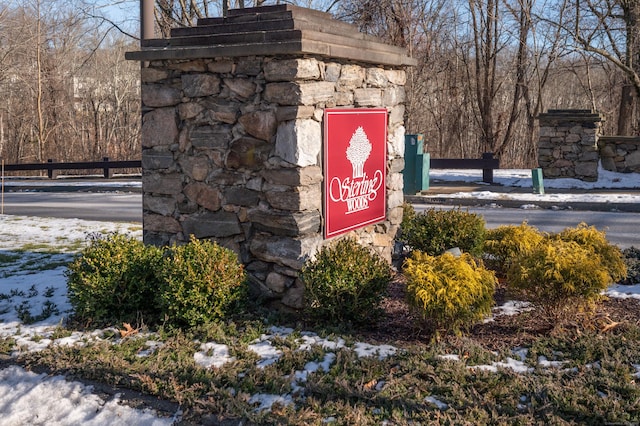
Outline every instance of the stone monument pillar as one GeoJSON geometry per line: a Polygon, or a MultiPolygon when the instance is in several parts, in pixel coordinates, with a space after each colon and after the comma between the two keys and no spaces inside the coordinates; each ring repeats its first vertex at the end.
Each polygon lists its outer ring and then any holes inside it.
{"type": "Polygon", "coordinates": [[[601,130],[601,125],[604,119],[601,115],[590,110],[551,110],[538,116],[540,129],[538,152],[538,161],[545,178],[574,178],[586,181],[597,181],[599,156],[598,149],[598,140],[601,130]]]}
{"type": "Polygon", "coordinates": [[[255,286],[267,297],[294,308],[301,308],[303,287],[297,275],[305,260],[330,240],[325,237],[325,205],[324,128],[325,110],[333,108],[386,109],[386,195],[384,216],[378,221],[345,233],[390,259],[394,239],[402,218],[405,78],[404,66],[415,64],[405,51],[358,32],[353,26],[332,19],[327,13],[286,5],[230,10],[227,17],[200,19],[196,27],[173,29],[170,39],[144,40],[140,51],[126,53],[126,59],[141,61],[143,233],[145,243],[164,245],[188,241],[190,235],[213,240],[237,252],[255,286]]]}

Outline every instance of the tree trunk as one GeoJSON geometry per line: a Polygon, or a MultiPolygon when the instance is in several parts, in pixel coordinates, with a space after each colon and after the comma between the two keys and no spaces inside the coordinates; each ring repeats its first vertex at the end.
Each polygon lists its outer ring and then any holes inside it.
{"type": "Polygon", "coordinates": [[[636,131],[637,109],[637,99],[634,86],[630,84],[626,84],[622,86],[617,127],[617,135],[624,136],[633,136],[636,131]]]}
{"type": "MultiPolygon", "coordinates": [[[[625,51],[626,59],[626,65],[635,72],[636,76],[640,73],[640,6],[637,0],[621,0],[621,4],[623,12],[623,17],[626,24],[626,47],[625,51]]],[[[625,76],[626,84],[623,85],[621,94],[617,127],[619,136],[632,136],[638,131],[637,120],[637,103],[639,87],[635,87],[632,82],[632,77],[625,76]]]]}
{"type": "Polygon", "coordinates": [[[36,53],[37,78],[36,99],[36,105],[38,125],[38,140],[37,161],[42,161],[45,141],[44,117],[42,105],[42,74],[41,41],[41,28],[40,5],[40,1],[38,0],[37,3],[37,34],[35,43],[36,53]]]}

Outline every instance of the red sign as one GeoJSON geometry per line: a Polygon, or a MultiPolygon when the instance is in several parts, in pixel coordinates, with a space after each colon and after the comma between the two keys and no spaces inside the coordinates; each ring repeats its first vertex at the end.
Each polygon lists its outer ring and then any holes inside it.
{"type": "Polygon", "coordinates": [[[326,109],[324,120],[324,193],[325,219],[325,237],[329,238],[386,219],[386,153],[387,131],[387,109],[326,109]]]}

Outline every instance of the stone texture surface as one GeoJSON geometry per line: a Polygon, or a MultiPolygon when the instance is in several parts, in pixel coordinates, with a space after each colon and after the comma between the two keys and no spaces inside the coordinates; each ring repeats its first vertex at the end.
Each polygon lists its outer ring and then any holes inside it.
{"type": "Polygon", "coordinates": [[[387,150],[387,217],[382,222],[349,232],[346,236],[356,238],[390,261],[393,242],[402,219],[402,170],[404,166],[404,109],[406,76],[403,70],[362,63],[335,62],[325,57],[260,56],[230,58],[157,60],[145,63],[142,70],[143,116],[142,132],[144,235],[145,242],[155,244],[187,242],[190,235],[215,240],[238,253],[251,277],[252,287],[288,307],[301,308],[304,298],[304,284],[297,278],[301,267],[326,241],[323,237],[323,170],[322,165],[324,108],[362,106],[388,109],[387,150]]]}
{"type": "Polygon", "coordinates": [[[176,121],[176,111],[172,108],[156,109],[146,114],[143,119],[141,141],[143,148],[152,148],[156,146],[168,146],[172,144],[176,141],[178,134],[178,127],[176,121]]]}
{"type": "Polygon", "coordinates": [[[585,110],[551,110],[547,113],[541,114],[539,118],[540,129],[539,138],[538,162],[545,178],[573,178],[585,181],[598,181],[598,165],[599,159],[597,142],[603,118],[599,115],[585,110]]]}
{"type": "Polygon", "coordinates": [[[293,165],[300,167],[304,167],[318,164],[319,156],[322,146],[322,136],[320,123],[311,119],[304,119],[285,122],[279,125],[276,139],[275,150],[275,154],[293,165]]]}
{"type": "Polygon", "coordinates": [[[598,139],[598,143],[599,153],[603,167],[606,170],[622,173],[640,173],[640,137],[628,137],[612,136],[610,137],[602,137],[598,139]]]}

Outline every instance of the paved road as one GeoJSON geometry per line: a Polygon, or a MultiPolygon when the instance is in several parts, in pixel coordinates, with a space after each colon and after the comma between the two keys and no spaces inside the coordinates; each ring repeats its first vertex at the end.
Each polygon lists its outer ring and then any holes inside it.
{"type": "MultiPolygon", "coordinates": [[[[11,192],[4,194],[4,214],[14,215],[69,218],[105,221],[142,222],[141,194],[126,192],[11,192]]],[[[492,228],[505,224],[519,224],[525,220],[531,225],[548,232],[556,232],[583,222],[606,230],[608,239],[623,248],[633,246],[640,247],[640,213],[609,212],[599,211],[578,211],[566,210],[558,211],[547,209],[527,209],[479,207],[468,207],[469,211],[483,215],[488,227],[492,228]]],[[[413,204],[418,211],[430,208],[454,208],[450,206],[421,204],[413,204]]]]}
{"type": "MultiPolygon", "coordinates": [[[[576,227],[580,222],[584,222],[601,230],[605,230],[609,241],[623,248],[631,246],[640,247],[640,213],[588,211],[538,209],[519,209],[495,207],[462,207],[463,210],[482,215],[484,218],[488,228],[494,228],[501,225],[512,224],[517,225],[525,221],[543,231],[550,232],[558,232],[567,227],[576,227]]],[[[428,208],[447,209],[455,208],[453,206],[414,204],[415,211],[423,211],[428,208]]]]}
{"type": "Polygon", "coordinates": [[[4,214],[13,215],[44,217],[69,218],[76,218],[100,221],[133,222],[142,222],[142,198],[141,193],[104,192],[100,193],[76,192],[10,192],[4,194],[4,214]]]}

